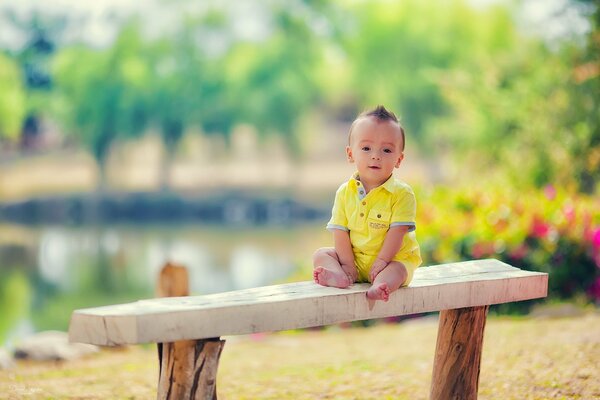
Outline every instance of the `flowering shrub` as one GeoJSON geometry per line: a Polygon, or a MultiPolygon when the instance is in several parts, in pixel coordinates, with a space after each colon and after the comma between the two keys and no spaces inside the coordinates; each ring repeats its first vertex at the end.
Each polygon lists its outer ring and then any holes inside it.
{"type": "Polygon", "coordinates": [[[486,258],[497,258],[517,267],[529,270],[549,273],[549,296],[556,298],[569,298],[583,293],[590,301],[600,303],[600,198],[568,193],[549,186],[540,191],[517,192],[506,187],[476,188],[461,190],[438,187],[430,190],[422,189],[417,191],[418,207],[418,233],[425,265],[462,260],[486,258]]]}

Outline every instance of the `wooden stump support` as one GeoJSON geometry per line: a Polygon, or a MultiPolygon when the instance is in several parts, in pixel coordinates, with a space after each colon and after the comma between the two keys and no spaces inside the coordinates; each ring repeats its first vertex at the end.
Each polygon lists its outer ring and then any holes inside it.
{"type": "Polygon", "coordinates": [[[217,400],[216,383],[219,360],[225,341],[217,338],[199,340],[181,341],[172,343],[158,344],[160,369],[157,399],[162,400],[186,399],[207,400],[217,400]]]}
{"type": "Polygon", "coordinates": [[[487,313],[490,306],[471,307],[445,310],[440,312],[439,324],[430,396],[430,400],[476,400],[477,396],[484,331],[487,313]]]}
{"type": "MultiPolygon", "coordinates": [[[[210,338],[199,340],[185,340],[167,343],[158,343],[159,377],[157,400],[166,400],[192,399],[197,400],[217,400],[216,383],[219,360],[225,341],[218,338],[210,338]]],[[[158,297],[177,297],[189,295],[189,280],[188,273],[185,267],[167,263],[160,271],[156,292],[158,297]]]]}

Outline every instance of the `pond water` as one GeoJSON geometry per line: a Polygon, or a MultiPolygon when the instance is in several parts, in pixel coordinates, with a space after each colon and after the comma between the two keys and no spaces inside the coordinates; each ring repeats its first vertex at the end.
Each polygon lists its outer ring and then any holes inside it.
{"type": "Polygon", "coordinates": [[[19,338],[34,332],[51,329],[67,331],[70,314],[74,309],[133,301],[154,296],[156,281],[160,269],[167,260],[186,266],[189,272],[191,294],[198,295],[272,284],[293,280],[310,280],[311,253],[318,247],[331,244],[331,237],[320,223],[294,225],[290,227],[226,228],[219,226],[102,226],[84,227],[44,226],[34,227],[0,224],[0,346],[12,347],[19,338]]]}

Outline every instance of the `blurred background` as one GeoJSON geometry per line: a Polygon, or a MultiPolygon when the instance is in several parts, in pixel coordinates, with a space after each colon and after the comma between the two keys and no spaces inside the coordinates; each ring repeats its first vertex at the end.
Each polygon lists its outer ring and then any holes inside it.
{"type": "MultiPolygon", "coordinates": [[[[333,244],[325,229],[336,188],[354,172],[344,159],[347,131],[357,113],[381,103],[399,115],[408,135],[404,162],[395,175],[415,188],[418,202],[417,233],[426,265],[493,256],[523,269],[550,272],[550,303],[566,301],[588,306],[600,303],[600,31],[600,1],[569,0],[535,1],[345,1],[327,0],[167,1],[99,0],[94,2],[21,0],[0,3],[0,343],[10,347],[19,336],[46,329],[66,330],[72,309],[152,297],[158,270],[168,260],[188,266],[194,295],[311,278],[311,254],[316,248],[333,244]]],[[[496,307],[496,312],[528,313],[531,302],[496,307]]]]}

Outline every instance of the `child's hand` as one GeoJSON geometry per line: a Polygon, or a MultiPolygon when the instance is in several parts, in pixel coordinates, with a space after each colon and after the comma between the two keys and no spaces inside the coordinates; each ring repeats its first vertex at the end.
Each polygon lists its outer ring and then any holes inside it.
{"type": "Polygon", "coordinates": [[[387,267],[388,263],[378,258],[377,258],[373,264],[370,270],[369,277],[371,283],[374,281],[378,274],[382,271],[387,267]]]}

